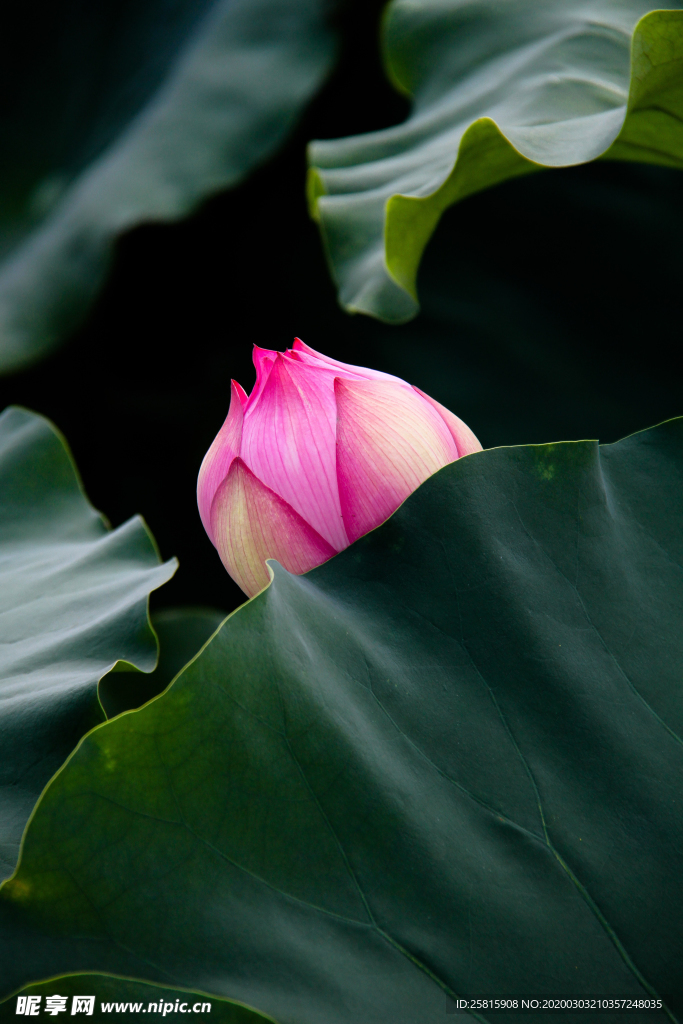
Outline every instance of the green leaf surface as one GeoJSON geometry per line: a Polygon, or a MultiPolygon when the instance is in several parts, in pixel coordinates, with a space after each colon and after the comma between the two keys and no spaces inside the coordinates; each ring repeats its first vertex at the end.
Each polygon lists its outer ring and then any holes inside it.
{"type": "Polygon", "coordinates": [[[92,974],[78,974],[69,976],[62,976],[30,985],[0,1004],[0,1021],[16,1020],[17,996],[40,995],[39,1015],[45,1017],[46,998],[56,994],[67,997],[65,1016],[70,1013],[75,995],[96,995],[91,1019],[100,1021],[116,1019],[121,1015],[129,1022],[147,1022],[149,1014],[155,1014],[157,1018],[183,1019],[207,1021],[219,1020],[223,1024],[276,1024],[271,1017],[265,1016],[242,1004],[186,989],[170,988],[149,984],[126,978],[92,974]],[[125,1004],[125,1011],[120,1004],[125,1004]]]}
{"type": "Polygon", "coordinates": [[[579,164],[602,157],[683,167],[683,11],[680,4],[663,3],[657,11],[649,0],[524,0],[503,5],[495,0],[392,0],[383,25],[387,70],[397,88],[414,97],[413,112],[405,124],[365,135],[311,144],[309,192],[312,214],[318,220],[341,303],[349,312],[363,312],[397,324],[411,319],[418,311],[416,277],[422,253],[445,208],[467,196],[504,180],[546,168],[579,164]]]}
{"type": "Polygon", "coordinates": [[[22,832],[41,791],[86,731],[105,718],[97,694],[98,680],[121,660],[151,673],[157,661],[157,644],[147,616],[148,594],[174,575],[175,560],[162,565],[153,540],[141,518],[135,517],[112,532],[87,500],[63,438],[45,418],[16,407],[7,409],[0,417],[0,878],[9,875],[15,867],[22,832]]]}
{"type": "Polygon", "coordinates": [[[226,617],[225,613],[212,608],[189,607],[165,609],[152,615],[152,625],[159,642],[159,659],[156,667],[150,674],[142,675],[138,672],[114,670],[101,680],[99,686],[99,698],[109,719],[125,711],[137,708],[162,692],[180,671],[197,653],[226,617]]]}
{"type": "MultiPolygon", "coordinates": [[[[683,418],[607,446],[588,441],[494,449],[463,458],[432,477],[381,527],[305,577],[291,576],[274,563],[272,585],[233,614],[163,696],[90,732],[46,791],[26,833],[19,870],[0,893],[0,944],[4,993],[56,972],[101,971],[188,987],[243,1001],[287,1024],[419,1024],[443,1019],[452,996],[597,995],[662,998],[667,1009],[639,1016],[652,1021],[683,1019],[683,839],[682,790],[683,418]]],[[[510,1021],[543,1020],[521,1012],[510,1021]]]]}
{"type": "Polygon", "coordinates": [[[106,0],[87,10],[72,0],[65,5],[16,8],[15,25],[5,26],[4,89],[14,98],[3,118],[4,158],[0,163],[0,370],[12,370],[37,358],[77,324],[104,279],[116,235],[144,220],[173,220],[186,214],[206,196],[236,183],[279,145],[331,66],[335,45],[325,20],[328,5],[322,0],[142,0],[135,3],[106,0]]]}

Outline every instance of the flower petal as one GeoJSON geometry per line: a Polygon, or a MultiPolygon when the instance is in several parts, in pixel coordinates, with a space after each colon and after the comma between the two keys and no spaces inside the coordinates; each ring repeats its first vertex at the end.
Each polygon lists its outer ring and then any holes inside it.
{"type": "Polygon", "coordinates": [[[331,558],[336,552],[290,505],[261,482],[239,457],[234,459],[227,476],[216,493],[211,510],[211,524],[216,546],[222,561],[229,574],[248,596],[252,597],[269,583],[269,575],[265,562],[267,558],[274,558],[290,572],[301,574],[331,558]]]}
{"type": "Polygon", "coordinates": [[[266,385],[274,362],[279,353],[275,351],[263,349],[254,344],[252,355],[253,363],[256,370],[256,380],[248,399],[247,405],[245,409],[254,405],[257,401],[261,393],[266,385]]]}
{"type": "Polygon", "coordinates": [[[459,458],[467,455],[482,450],[482,446],[470,428],[463,421],[444,406],[418,388],[413,385],[413,389],[435,409],[445,421],[456,444],[459,458]]]}
{"type": "Polygon", "coordinates": [[[314,350],[298,338],[295,338],[292,348],[284,355],[310,365],[319,365],[341,371],[339,375],[344,376],[348,375],[352,378],[356,378],[371,380],[390,380],[404,384],[406,383],[397,377],[383,372],[364,367],[347,364],[324,355],[314,350]]]}
{"type": "Polygon", "coordinates": [[[259,479],[287,502],[337,551],[348,545],[340,508],[336,472],[336,408],[334,396],[334,378],[327,369],[321,370],[285,359],[282,353],[276,353],[268,379],[256,402],[251,401],[245,413],[241,453],[242,458],[259,479]]]}
{"type": "Polygon", "coordinates": [[[337,470],[341,507],[347,533],[351,542],[385,521],[408,496],[429,476],[458,457],[457,447],[445,422],[438,413],[409,387],[385,381],[352,381],[337,377],[335,384],[337,407],[337,470]]]}
{"type": "Polygon", "coordinates": [[[200,468],[197,485],[197,498],[200,516],[205,529],[210,539],[215,543],[210,524],[210,510],[216,491],[226,476],[233,460],[240,452],[243,422],[243,410],[248,400],[245,391],[234,379],[231,383],[231,397],[229,411],[224,423],[205,456],[200,468]]]}

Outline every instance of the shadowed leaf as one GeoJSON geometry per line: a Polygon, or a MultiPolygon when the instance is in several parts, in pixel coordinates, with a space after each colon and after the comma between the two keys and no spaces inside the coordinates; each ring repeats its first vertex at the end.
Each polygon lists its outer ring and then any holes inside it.
{"type": "Polygon", "coordinates": [[[152,616],[152,625],[159,641],[159,660],[156,668],[149,674],[116,670],[104,677],[99,683],[99,698],[109,719],[124,711],[137,708],[162,692],[179,672],[196,654],[225,618],[225,613],[209,608],[198,608],[188,607],[159,611],[152,616]]]}
{"type": "Polygon", "coordinates": [[[279,145],[331,66],[335,44],[326,23],[326,0],[147,0],[122,4],[107,0],[87,9],[72,0],[65,5],[19,8],[3,67],[14,102],[2,121],[6,156],[0,166],[0,370],[11,370],[37,359],[79,322],[104,279],[116,235],[145,220],[173,220],[189,213],[205,196],[237,183],[279,145]]]}

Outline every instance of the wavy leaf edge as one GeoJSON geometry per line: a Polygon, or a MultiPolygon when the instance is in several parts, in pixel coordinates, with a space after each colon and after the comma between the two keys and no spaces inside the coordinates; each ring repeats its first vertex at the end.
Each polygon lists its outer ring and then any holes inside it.
{"type": "MultiPolygon", "coordinates": [[[[417,289],[417,276],[424,251],[444,212],[459,201],[508,180],[540,171],[577,166],[591,161],[581,160],[565,163],[541,163],[525,155],[505,134],[493,117],[483,116],[471,122],[461,138],[448,175],[436,189],[423,197],[395,192],[385,201],[382,247],[387,290],[391,292],[387,308],[383,309],[362,291],[354,297],[348,294],[336,263],[333,247],[326,229],[324,203],[329,194],[320,170],[315,164],[317,142],[309,143],[309,166],[306,187],[310,217],[318,224],[330,273],[339,290],[339,303],[349,314],[362,313],[386,322],[399,325],[413,320],[420,310],[417,289]]],[[[661,164],[679,169],[683,169],[683,148],[680,157],[642,144],[629,137],[634,117],[642,108],[642,101],[651,95],[646,79],[668,63],[683,63],[683,10],[652,10],[641,17],[635,25],[631,40],[630,75],[628,98],[620,125],[611,142],[592,159],[615,160],[661,164]],[[671,61],[653,65],[648,52],[660,26],[671,21],[679,27],[679,39],[672,39],[675,55],[671,61]]],[[[385,73],[398,92],[411,96],[393,64],[385,39],[393,5],[389,4],[383,17],[382,44],[385,73]]]]}

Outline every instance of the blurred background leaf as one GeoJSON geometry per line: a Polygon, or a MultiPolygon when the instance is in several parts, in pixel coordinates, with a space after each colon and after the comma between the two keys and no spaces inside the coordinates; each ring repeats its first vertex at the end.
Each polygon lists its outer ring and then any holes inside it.
{"type": "Polygon", "coordinates": [[[119,661],[151,673],[157,661],[157,643],[148,618],[148,593],[168,580],[177,568],[174,560],[160,566],[156,545],[139,516],[112,531],[87,500],[63,439],[46,419],[23,409],[9,408],[0,419],[0,879],[9,875],[15,866],[22,832],[39,794],[84,733],[105,718],[97,698],[97,681],[119,661]]]}
{"type": "Polygon", "coordinates": [[[661,4],[669,10],[652,11],[652,0],[545,0],[520,0],[504,5],[486,0],[463,3],[459,0],[391,0],[382,26],[387,69],[397,88],[414,99],[411,115],[403,124],[378,132],[310,144],[309,190],[312,213],[319,222],[341,304],[351,312],[364,312],[395,324],[414,318],[418,310],[416,278],[422,252],[444,210],[464,197],[502,181],[548,167],[575,165],[604,156],[683,168],[683,12],[678,4],[661,4]]]}
{"type": "MultiPolygon", "coordinates": [[[[445,1019],[454,996],[612,996],[663,999],[664,1007],[641,1016],[649,1022],[679,1021],[683,1004],[683,819],[679,811],[683,767],[680,610],[683,599],[683,417],[610,446],[581,442],[501,448],[460,458],[425,482],[386,523],[305,576],[292,576],[273,562],[274,582],[229,618],[165,694],[142,708],[92,730],[47,789],[26,832],[19,869],[0,894],[1,994],[57,972],[103,971],[189,987],[244,1001],[288,1024],[419,1024],[445,1019]]],[[[630,1014],[608,1012],[599,1019],[616,1024],[630,1014]]],[[[513,1020],[533,1022],[537,1014],[520,1011],[513,1020]]]]}
{"type": "MultiPolygon", "coordinates": [[[[145,220],[173,220],[186,214],[206,196],[236,183],[282,142],[301,110],[331,68],[335,50],[327,0],[141,0],[92,4],[71,0],[63,4],[13,5],[3,11],[0,191],[0,372],[15,369],[38,358],[78,324],[105,277],[115,235],[145,220]]],[[[233,244],[228,232],[223,245],[233,244]]]]}

